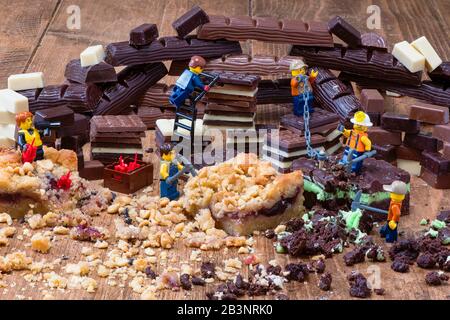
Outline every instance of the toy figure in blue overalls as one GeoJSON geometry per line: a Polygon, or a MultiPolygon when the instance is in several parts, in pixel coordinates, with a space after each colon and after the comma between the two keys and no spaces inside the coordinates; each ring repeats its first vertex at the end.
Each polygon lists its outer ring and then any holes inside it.
{"type": "Polygon", "coordinates": [[[180,195],[177,189],[177,180],[173,181],[171,184],[167,182],[167,179],[174,176],[183,169],[183,165],[177,162],[175,158],[175,155],[172,144],[168,143],[164,143],[160,148],[160,154],[161,158],[160,167],[160,197],[166,197],[171,200],[176,200],[180,195]]]}
{"type": "Polygon", "coordinates": [[[314,112],[313,105],[314,96],[311,87],[312,84],[315,80],[319,72],[312,70],[310,75],[307,74],[307,70],[308,66],[301,60],[295,60],[290,65],[290,69],[292,77],[290,84],[291,86],[291,94],[293,98],[293,102],[294,106],[293,111],[296,116],[304,116],[304,111],[305,99],[310,113],[314,112]]]}
{"type": "Polygon", "coordinates": [[[189,69],[186,69],[182,74],[177,80],[174,87],[171,95],[169,99],[170,103],[178,107],[179,107],[185,103],[185,100],[189,98],[193,91],[197,88],[203,89],[205,92],[209,91],[210,87],[204,84],[200,78],[200,74],[203,70],[206,64],[205,59],[199,56],[193,56],[189,63],[189,69]]]}

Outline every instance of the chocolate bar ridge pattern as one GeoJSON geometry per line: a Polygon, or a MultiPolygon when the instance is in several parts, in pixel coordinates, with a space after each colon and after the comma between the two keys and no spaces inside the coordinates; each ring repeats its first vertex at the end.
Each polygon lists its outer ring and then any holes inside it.
{"type": "Polygon", "coordinates": [[[163,37],[156,40],[147,46],[143,46],[138,49],[129,45],[129,41],[120,42],[109,44],[106,48],[106,56],[105,61],[114,66],[145,64],[170,60],[184,60],[189,59],[194,55],[200,55],[205,58],[215,58],[227,54],[235,53],[240,54],[242,50],[239,42],[223,40],[211,41],[199,40],[194,36],[190,36],[185,39],[181,39],[176,37],[163,37]]]}
{"type": "Polygon", "coordinates": [[[144,94],[147,89],[156,83],[167,74],[167,69],[162,62],[140,66],[135,66],[127,67],[118,74],[118,83],[106,89],[94,112],[95,115],[115,115],[120,113],[130,105],[136,102],[142,94],[144,94]]]}
{"type": "Polygon", "coordinates": [[[267,42],[292,44],[308,46],[329,47],[333,47],[333,38],[329,31],[326,23],[314,22],[304,22],[300,20],[278,19],[274,17],[255,17],[241,16],[229,17],[217,16],[209,16],[210,22],[199,27],[197,34],[199,39],[211,40],[224,39],[234,41],[257,40],[267,42]]]}
{"type": "Polygon", "coordinates": [[[377,50],[371,50],[367,48],[360,48],[354,49],[346,48],[336,43],[334,47],[330,49],[293,46],[289,55],[298,56],[302,56],[307,64],[311,66],[319,66],[325,68],[342,71],[380,80],[384,80],[388,79],[393,82],[415,86],[420,86],[421,82],[422,71],[411,73],[396,59],[390,53],[377,50]]]}

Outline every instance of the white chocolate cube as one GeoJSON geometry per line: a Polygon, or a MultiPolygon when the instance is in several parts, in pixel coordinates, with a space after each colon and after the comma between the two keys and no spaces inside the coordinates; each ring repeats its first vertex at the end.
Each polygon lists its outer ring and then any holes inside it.
{"type": "Polygon", "coordinates": [[[401,63],[412,73],[424,70],[425,62],[425,57],[413,47],[407,41],[403,41],[395,44],[391,54],[401,63]]]}
{"type": "Polygon", "coordinates": [[[0,109],[16,114],[25,111],[29,111],[28,98],[10,89],[4,89],[0,91],[0,109]]]}
{"type": "Polygon", "coordinates": [[[438,55],[425,36],[422,36],[411,43],[411,45],[425,57],[425,64],[428,71],[429,72],[431,72],[439,66],[442,62],[442,60],[438,55]]]}
{"type": "Polygon", "coordinates": [[[103,61],[106,55],[104,49],[102,45],[97,45],[95,46],[91,46],[87,48],[80,54],[81,66],[84,67],[95,65],[103,61]]]}
{"type": "Polygon", "coordinates": [[[0,127],[0,137],[12,140],[15,140],[15,128],[16,128],[15,124],[6,124],[8,125],[1,124],[0,127]]]}
{"type": "Polygon", "coordinates": [[[11,113],[10,112],[1,110],[1,106],[0,109],[0,125],[3,124],[15,124],[15,114],[11,113]]]}
{"type": "Polygon", "coordinates": [[[43,72],[36,72],[34,73],[28,73],[12,75],[8,77],[8,89],[16,91],[32,89],[41,88],[45,87],[44,86],[43,72]]]}

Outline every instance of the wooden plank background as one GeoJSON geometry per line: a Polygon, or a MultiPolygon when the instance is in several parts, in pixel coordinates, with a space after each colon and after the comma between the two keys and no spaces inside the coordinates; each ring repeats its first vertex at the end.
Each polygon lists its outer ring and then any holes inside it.
{"type": "MultiPolygon", "coordinates": [[[[423,35],[429,39],[444,60],[450,59],[449,23],[450,1],[446,0],[359,0],[230,0],[222,2],[204,0],[198,1],[179,0],[159,1],[128,0],[124,1],[92,0],[0,0],[0,6],[4,8],[0,25],[0,82],[2,87],[6,87],[6,79],[10,74],[43,70],[47,84],[57,84],[63,82],[65,65],[70,60],[78,57],[80,52],[89,45],[108,43],[127,39],[129,30],[145,21],[158,24],[160,35],[175,35],[170,23],[194,4],[198,4],[210,14],[269,16],[310,20],[327,21],[335,15],[341,15],[363,32],[368,32],[366,24],[368,5],[375,4],[381,8],[381,30],[375,30],[387,38],[391,50],[393,43],[403,40],[411,41],[423,35]],[[66,23],[69,16],[66,9],[71,5],[78,5],[81,10],[81,30],[67,30],[66,23]]],[[[380,267],[382,285],[387,291],[384,297],[374,295],[373,299],[449,299],[449,286],[429,287],[423,282],[426,271],[414,266],[409,274],[399,274],[390,270],[390,262],[375,265],[380,267]]],[[[333,276],[333,291],[325,294],[317,288],[317,278],[314,274],[306,284],[287,284],[287,291],[291,299],[349,299],[348,286],[345,276],[354,268],[370,276],[369,263],[364,263],[351,268],[345,266],[342,260],[342,254],[326,261],[327,269],[333,276]]],[[[419,232],[424,228],[417,225],[422,218],[434,218],[439,210],[450,207],[450,191],[431,190],[421,179],[413,178],[411,214],[401,220],[401,228],[407,235],[419,232]]],[[[135,299],[139,297],[128,287],[109,287],[104,279],[98,279],[99,288],[93,295],[81,290],[66,292],[55,291],[51,293],[58,299],[135,299]]],[[[21,272],[3,276],[2,280],[9,286],[0,290],[0,299],[40,299],[43,295],[40,287],[33,287],[22,278],[21,272]]],[[[70,259],[66,263],[76,262],[82,246],[87,244],[70,241],[65,237],[57,237],[49,255],[36,254],[25,248],[27,252],[37,260],[44,259],[50,260],[65,255],[70,259]]],[[[253,41],[243,43],[244,52],[252,54],[272,54],[283,55],[287,53],[287,46],[253,41]]],[[[257,236],[256,252],[265,262],[276,258],[282,265],[297,260],[275,253],[270,241],[257,236]]],[[[191,292],[164,292],[159,298],[166,299],[204,299],[206,291],[213,287],[197,288],[191,292]]],[[[168,254],[180,262],[188,260],[190,250],[178,246],[168,254]]],[[[400,99],[387,97],[389,108],[401,112],[410,99],[404,98],[400,99]]],[[[235,256],[231,251],[224,257],[222,252],[203,253],[204,260],[211,259],[219,263],[227,256],[235,256]]],[[[8,248],[0,248],[0,255],[24,246],[21,241],[14,239],[8,248]]],[[[108,228],[113,228],[112,217],[103,215],[94,221],[108,228]]],[[[151,146],[151,132],[147,142],[151,146]]],[[[20,234],[22,226],[16,225],[20,234]]]]}

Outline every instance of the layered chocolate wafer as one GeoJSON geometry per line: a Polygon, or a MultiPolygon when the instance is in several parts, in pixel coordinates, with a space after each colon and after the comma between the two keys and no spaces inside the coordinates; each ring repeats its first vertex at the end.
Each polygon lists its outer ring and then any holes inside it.
{"type": "Polygon", "coordinates": [[[95,132],[100,133],[112,133],[135,132],[141,132],[147,129],[138,116],[123,116],[121,115],[117,116],[113,116],[107,115],[105,116],[94,116],[91,120],[91,127],[95,132]]]}
{"type": "Polygon", "coordinates": [[[128,41],[120,42],[109,44],[106,48],[106,56],[105,61],[113,66],[146,64],[170,60],[184,60],[189,59],[195,55],[199,55],[205,58],[215,58],[227,54],[236,53],[241,54],[242,50],[239,42],[223,40],[211,41],[207,41],[198,39],[194,36],[190,36],[185,39],[181,39],[176,37],[164,37],[154,41],[147,46],[136,48],[130,45],[128,41]]]}
{"type": "Polygon", "coordinates": [[[233,17],[217,16],[210,16],[210,22],[199,27],[197,34],[199,39],[211,40],[224,39],[235,41],[256,40],[268,42],[293,44],[309,46],[326,47],[333,47],[333,39],[329,31],[326,23],[316,22],[305,22],[300,20],[278,19],[274,17],[259,17],[237,16],[233,17]]]}
{"type": "Polygon", "coordinates": [[[170,105],[169,99],[173,86],[168,86],[163,83],[157,83],[149,88],[145,93],[145,94],[140,97],[137,103],[138,109],[141,107],[159,107],[166,106],[170,105]]]}

